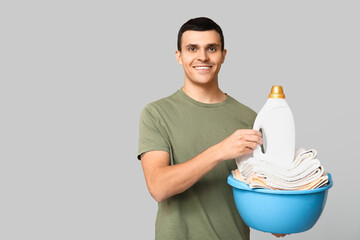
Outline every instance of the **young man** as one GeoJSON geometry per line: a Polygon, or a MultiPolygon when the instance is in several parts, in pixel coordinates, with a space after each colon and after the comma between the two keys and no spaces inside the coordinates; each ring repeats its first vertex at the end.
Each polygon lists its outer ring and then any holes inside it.
{"type": "Polygon", "coordinates": [[[218,83],[218,74],[226,56],[223,34],[221,28],[209,18],[195,18],[188,21],[180,28],[178,36],[178,48],[176,55],[178,63],[183,66],[185,78],[183,87],[170,96],[149,104],[143,110],[140,117],[140,129],[138,157],[141,161],[142,166],[147,185],[151,195],[158,203],[158,210],[156,222],[156,239],[172,240],[177,239],[185,240],[216,239],[249,239],[249,229],[244,223],[238,213],[234,201],[231,188],[227,183],[227,178],[231,171],[236,168],[234,158],[242,155],[251,153],[256,146],[263,143],[261,133],[251,129],[256,116],[254,111],[234,99],[220,90],[218,83]]]}

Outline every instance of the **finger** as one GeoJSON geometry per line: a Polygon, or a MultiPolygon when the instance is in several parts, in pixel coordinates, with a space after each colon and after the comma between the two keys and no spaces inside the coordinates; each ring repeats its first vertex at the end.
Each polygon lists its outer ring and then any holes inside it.
{"type": "Polygon", "coordinates": [[[262,136],[261,132],[253,129],[240,129],[240,131],[242,134],[251,135],[256,135],[262,137],[262,136]]]}
{"type": "Polygon", "coordinates": [[[274,233],[272,234],[278,238],[286,236],[288,234],[274,234],[274,233]]]}
{"type": "Polygon", "coordinates": [[[245,137],[245,141],[252,142],[254,142],[260,145],[264,144],[263,143],[263,138],[261,136],[255,135],[248,135],[245,137]]]}
{"type": "Polygon", "coordinates": [[[243,151],[241,155],[249,154],[253,152],[253,149],[246,147],[243,151]]]}
{"type": "Polygon", "coordinates": [[[246,148],[248,148],[252,150],[253,150],[259,145],[255,142],[246,142],[245,144],[246,148]]]}
{"type": "Polygon", "coordinates": [[[263,138],[262,140],[261,136],[255,135],[243,135],[238,139],[240,140],[246,144],[247,143],[255,143],[261,145],[263,144],[263,138]]]}

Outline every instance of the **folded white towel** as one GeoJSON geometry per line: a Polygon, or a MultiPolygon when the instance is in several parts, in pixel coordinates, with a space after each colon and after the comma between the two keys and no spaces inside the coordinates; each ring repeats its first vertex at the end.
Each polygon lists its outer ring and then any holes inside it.
{"type": "Polygon", "coordinates": [[[252,154],[251,154],[236,158],[236,162],[241,178],[252,187],[258,187],[262,186],[266,188],[281,189],[293,190],[305,188],[322,186],[327,183],[327,174],[317,158],[317,153],[315,149],[306,150],[301,148],[295,150],[295,157],[292,166],[286,168],[278,164],[253,158],[252,154]]]}

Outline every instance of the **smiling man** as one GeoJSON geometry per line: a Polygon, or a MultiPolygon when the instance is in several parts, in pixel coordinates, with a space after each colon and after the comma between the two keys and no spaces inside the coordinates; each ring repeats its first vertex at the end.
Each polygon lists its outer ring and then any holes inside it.
{"type": "Polygon", "coordinates": [[[147,105],[141,113],[140,120],[138,158],[141,162],[147,186],[151,195],[158,203],[158,210],[155,227],[155,239],[173,240],[230,239],[242,240],[249,239],[249,229],[244,223],[238,213],[234,202],[231,188],[227,183],[227,178],[231,171],[236,168],[234,158],[242,155],[251,153],[255,147],[263,142],[260,132],[251,129],[256,116],[255,112],[220,90],[218,82],[218,74],[226,56],[223,33],[220,27],[209,18],[195,18],[188,21],[180,28],[178,36],[178,49],[175,57],[184,70],[184,83],[183,87],[171,95],[147,105]]]}
{"type": "Polygon", "coordinates": [[[201,102],[209,103],[216,102],[220,102],[226,100],[226,95],[218,88],[218,76],[221,66],[225,59],[226,51],[224,48],[223,37],[215,30],[201,31],[187,30],[180,36],[178,49],[176,52],[176,56],[178,61],[183,67],[185,74],[185,82],[182,90],[189,96],[201,102]],[[202,98],[216,98],[214,99],[197,99],[202,98]],[[197,96],[199,92],[201,95],[197,96]]]}

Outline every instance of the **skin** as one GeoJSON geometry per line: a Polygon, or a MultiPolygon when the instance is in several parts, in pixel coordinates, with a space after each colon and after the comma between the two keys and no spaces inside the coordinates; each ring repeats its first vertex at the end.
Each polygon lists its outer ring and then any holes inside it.
{"type": "Polygon", "coordinates": [[[218,74],[223,63],[224,63],[227,51],[225,48],[222,52],[219,34],[214,30],[211,31],[187,31],[183,33],[182,40],[182,51],[176,51],[176,57],[179,64],[183,66],[185,77],[183,90],[189,96],[198,101],[206,103],[214,103],[223,101],[226,99],[226,95],[221,91],[218,85],[218,74]],[[199,69],[196,67],[209,67],[206,69],[199,69]]]}
{"type": "MultiPolygon", "coordinates": [[[[229,160],[252,152],[258,144],[262,144],[263,140],[260,132],[252,129],[239,129],[219,143],[209,148],[195,157],[183,163],[170,166],[170,156],[168,152],[162,151],[151,151],[144,154],[141,159],[142,166],[147,186],[152,197],[159,202],[163,201],[170,197],[183,192],[189,188],[221,162],[229,160]]],[[[220,35],[214,30],[208,31],[188,31],[184,32],[182,38],[181,51],[176,51],[175,55],[178,62],[183,67],[185,76],[183,90],[188,96],[200,102],[207,103],[218,103],[225,100],[226,96],[220,89],[218,85],[218,74],[226,56],[226,50],[221,50],[220,35]]]]}

